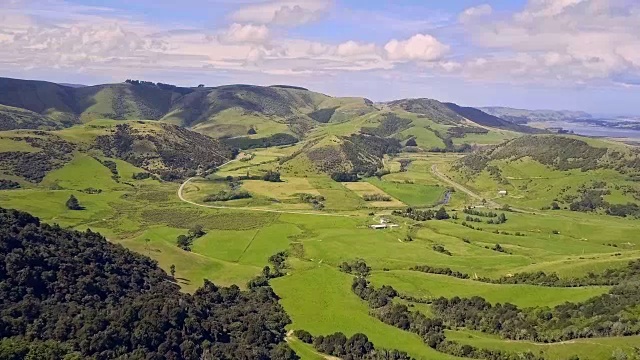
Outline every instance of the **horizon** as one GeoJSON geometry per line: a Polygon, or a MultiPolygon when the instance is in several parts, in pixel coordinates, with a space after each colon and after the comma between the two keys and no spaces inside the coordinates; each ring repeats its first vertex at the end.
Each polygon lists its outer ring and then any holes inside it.
{"type": "Polygon", "coordinates": [[[637,101],[640,84],[640,40],[632,35],[640,32],[640,3],[632,0],[494,0],[490,1],[460,0],[447,2],[407,0],[393,3],[377,0],[365,4],[352,0],[186,0],[180,3],[144,0],[133,3],[121,0],[111,0],[107,6],[96,0],[10,0],[0,11],[0,76],[73,84],[119,83],[128,78],[186,86],[217,86],[242,83],[255,85],[290,84],[334,96],[358,96],[381,102],[405,98],[430,98],[475,107],[497,106],[524,109],[584,111],[596,115],[640,115],[640,105],[637,101]]]}

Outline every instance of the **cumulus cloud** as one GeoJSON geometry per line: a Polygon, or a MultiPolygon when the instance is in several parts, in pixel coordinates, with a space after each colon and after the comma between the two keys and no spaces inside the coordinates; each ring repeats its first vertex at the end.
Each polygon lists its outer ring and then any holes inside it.
{"type": "Polygon", "coordinates": [[[316,21],[322,18],[329,11],[333,4],[333,0],[277,0],[264,3],[250,5],[243,7],[230,15],[231,19],[235,21],[263,24],[270,24],[284,26],[296,26],[316,21]]]}
{"type": "Polygon", "coordinates": [[[348,41],[338,45],[336,49],[336,54],[340,56],[350,57],[353,56],[371,55],[376,53],[376,45],[372,43],[364,44],[359,43],[354,41],[348,41]]]}
{"type": "Polygon", "coordinates": [[[269,39],[270,32],[266,25],[262,25],[244,24],[234,23],[226,30],[219,37],[222,42],[231,43],[263,43],[269,39]]]}
{"type": "Polygon", "coordinates": [[[394,39],[388,42],[384,47],[387,56],[390,60],[397,61],[432,61],[440,59],[449,51],[449,47],[443,44],[434,37],[427,34],[417,34],[406,40],[401,40],[401,41],[394,39]]]}

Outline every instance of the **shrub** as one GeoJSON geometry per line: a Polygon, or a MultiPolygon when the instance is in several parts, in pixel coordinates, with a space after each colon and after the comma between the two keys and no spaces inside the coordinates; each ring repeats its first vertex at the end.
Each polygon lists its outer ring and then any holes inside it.
{"type": "Polygon", "coordinates": [[[70,196],[65,205],[66,205],[67,208],[71,210],[83,210],[84,208],[85,207],[81,206],[78,200],[74,195],[70,195],[70,196]]]}
{"type": "Polygon", "coordinates": [[[227,201],[239,199],[252,198],[251,194],[245,191],[229,191],[221,190],[216,194],[212,194],[205,197],[203,201],[206,202],[227,201]]]}
{"type": "Polygon", "coordinates": [[[388,202],[392,200],[389,196],[381,194],[365,194],[364,193],[363,198],[365,201],[379,201],[388,202]]]}

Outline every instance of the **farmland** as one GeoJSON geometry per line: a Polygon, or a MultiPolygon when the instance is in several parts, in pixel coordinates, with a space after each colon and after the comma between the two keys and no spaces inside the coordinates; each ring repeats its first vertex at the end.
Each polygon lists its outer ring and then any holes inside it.
{"type": "MultiPolygon", "coordinates": [[[[176,195],[180,184],[147,179],[133,181],[132,174],[145,171],[115,158],[119,179],[126,179],[127,184],[114,178],[112,172],[93,157],[78,154],[65,166],[48,174],[39,185],[0,193],[1,205],[29,211],[47,221],[78,229],[90,228],[104,233],[110,240],[154,259],[167,271],[174,264],[176,281],[187,291],[195,290],[206,278],[222,285],[243,285],[262,271],[270,255],[285,250],[290,252],[288,275],[271,281],[292,321],[290,329],[305,329],[315,335],[342,332],[349,336],[362,331],[378,347],[400,349],[419,359],[442,359],[448,356],[425,345],[418,336],[381,322],[370,315],[366,304],[350,291],[352,276],[340,272],[337,266],[359,257],[372,267],[371,283],[375,286],[390,285],[401,293],[416,299],[480,296],[493,303],[511,303],[521,307],[556,306],[567,301],[580,302],[607,292],[608,286],[560,288],[531,285],[511,285],[491,284],[410,270],[413,266],[426,265],[447,268],[474,276],[496,278],[516,273],[537,271],[556,272],[561,276],[574,277],[621,266],[640,255],[636,246],[637,220],[559,210],[547,211],[534,208],[545,200],[508,202],[532,209],[531,214],[507,212],[505,224],[479,224],[474,230],[462,225],[466,215],[460,211],[463,205],[482,205],[480,201],[453,191],[447,211],[457,216],[445,221],[418,222],[391,214],[392,208],[436,206],[448,187],[430,172],[432,163],[449,168],[458,158],[445,155],[406,154],[385,160],[391,174],[354,183],[337,183],[319,174],[299,176],[285,170],[280,183],[246,179],[230,185],[227,176],[259,175],[278,168],[277,158],[296,150],[271,148],[244,154],[248,160],[229,163],[211,177],[193,179],[183,188],[183,197],[202,205],[207,195],[228,190],[233,186],[251,194],[252,198],[209,203],[237,209],[200,208],[180,201],[176,195]],[[203,225],[206,234],[195,240],[189,252],[175,246],[176,239],[195,225],[203,225]],[[378,223],[381,217],[400,226],[391,230],[372,231],[367,225],[378,223]],[[75,194],[86,210],[72,211],[63,206],[70,194],[75,194]],[[362,195],[374,193],[391,197],[389,202],[365,202],[362,195]],[[302,199],[301,193],[321,200],[322,209],[302,199]],[[413,159],[401,172],[397,160],[402,158],[413,159]],[[96,195],[82,192],[91,187],[101,189],[96,195]],[[313,216],[314,214],[336,214],[342,217],[313,216]],[[433,250],[440,245],[449,255],[433,250]],[[252,211],[248,209],[276,210],[281,212],[252,211]],[[492,250],[498,243],[504,252],[492,250]]],[[[520,352],[538,349],[539,345],[503,341],[499,337],[461,330],[448,331],[447,336],[462,344],[520,352]]],[[[569,344],[543,347],[550,360],[575,353],[587,359],[596,357],[603,352],[590,352],[569,344]]],[[[607,350],[600,349],[600,339],[588,343],[605,352],[625,348],[626,340],[603,339],[607,350]]],[[[304,359],[318,357],[317,351],[293,338],[290,342],[304,359]]],[[[404,300],[412,308],[429,313],[429,305],[404,300]]]]}
{"type": "MultiPolygon", "coordinates": [[[[67,228],[101,232],[111,241],[155,260],[185,292],[194,292],[207,279],[219,285],[237,285],[244,289],[272,263],[268,258],[283,251],[288,255],[282,275],[269,280],[291,320],[288,330],[307,330],[314,336],[343,332],[347,337],[363,332],[377,348],[401,350],[418,359],[460,359],[453,345],[518,354],[530,351],[553,360],[579,355],[581,359],[599,359],[616,351],[629,352],[634,337],[600,336],[555,341],[559,329],[540,331],[555,340],[546,345],[531,336],[515,339],[463,326],[448,325],[442,334],[450,343],[430,344],[409,328],[400,328],[383,316],[388,306],[404,305],[412,313],[435,319],[443,316],[433,304],[441,299],[481,298],[494,307],[515,306],[524,318],[565,308],[567,302],[583,304],[619,290],[618,280],[587,282],[608,270],[623,271],[640,255],[637,217],[610,215],[611,207],[582,211],[572,206],[584,192],[597,191],[608,206],[635,201],[638,191],[631,169],[617,171],[632,160],[633,150],[616,146],[621,155],[603,155],[597,168],[574,168],[535,152],[533,156],[481,158],[482,169],[465,154],[418,151],[379,153],[360,135],[351,134],[360,129],[380,133],[412,125],[378,143],[384,147],[410,135],[437,148],[442,135],[453,127],[408,113],[397,112],[408,119],[373,112],[347,122],[328,123],[312,130],[307,141],[291,145],[244,150],[236,156],[224,143],[168,125],[145,121],[126,122],[128,129],[111,120],[98,120],[52,132],[3,132],[0,137],[0,151],[45,154],[47,141],[71,149],[63,155],[51,153],[51,167],[26,179],[10,170],[23,170],[6,161],[3,178],[20,186],[0,191],[1,207],[20,209],[67,228]],[[358,259],[371,268],[365,276],[372,288],[392,287],[396,293],[383,307],[354,293],[354,273],[345,272],[343,266],[358,259]],[[375,172],[360,173],[348,182],[335,181],[319,155],[333,154],[341,161],[329,164],[340,170],[380,168],[375,172]],[[540,284],[535,279],[515,284],[516,275],[538,276],[556,274],[561,281],[577,283],[573,286],[540,284]],[[216,156],[174,156],[189,148],[198,148],[216,156]],[[203,232],[179,248],[178,241],[200,227],[203,232]],[[82,210],[73,210],[66,204],[72,194],[77,199],[82,210]],[[131,148],[119,149],[120,139],[133,139],[131,148]],[[398,225],[375,231],[370,225],[398,225]]],[[[513,138],[510,130],[500,129],[484,134],[467,134],[464,138],[478,144],[513,138]]],[[[324,358],[316,349],[291,335],[287,340],[303,359],[324,358]]],[[[624,314],[607,314],[625,321],[637,316],[637,309],[625,307],[624,314]]],[[[633,322],[615,326],[636,336],[633,322]]],[[[596,149],[603,143],[589,139],[588,145],[596,149]]],[[[585,320],[571,329],[591,327],[585,320]]],[[[259,131],[286,131],[257,126],[259,131]]]]}

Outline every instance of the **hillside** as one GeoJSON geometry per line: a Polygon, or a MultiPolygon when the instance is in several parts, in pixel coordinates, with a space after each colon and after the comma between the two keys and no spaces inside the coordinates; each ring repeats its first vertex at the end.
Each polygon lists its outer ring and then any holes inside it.
{"type": "Polygon", "coordinates": [[[523,126],[519,126],[487,113],[475,108],[467,107],[463,107],[453,103],[444,103],[432,99],[421,98],[417,99],[405,99],[388,102],[387,105],[394,109],[399,109],[424,116],[442,125],[463,125],[469,121],[477,125],[525,133],[534,133],[539,132],[539,130],[523,126]]]}
{"type": "Polygon", "coordinates": [[[451,168],[456,179],[480,191],[489,198],[496,198],[498,190],[507,190],[508,196],[499,201],[537,207],[561,207],[578,211],[591,211],[606,210],[612,213],[636,214],[635,205],[640,199],[640,189],[637,185],[637,180],[640,176],[640,149],[616,143],[570,136],[542,135],[534,135],[517,138],[504,143],[469,155],[457,161],[451,168]],[[612,203],[630,207],[626,209],[611,207],[612,203]]]}
{"type": "Polygon", "coordinates": [[[500,118],[516,124],[525,124],[529,122],[552,121],[562,121],[580,119],[589,119],[593,117],[589,114],[581,111],[557,110],[529,110],[504,107],[481,107],[479,109],[486,113],[500,118]]]}
{"type": "MultiPolygon", "coordinates": [[[[296,87],[282,86],[267,87],[248,85],[233,85],[210,88],[184,88],[166,84],[134,81],[122,83],[80,87],[70,87],[47,82],[0,78],[0,104],[27,110],[45,117],[39,127],[51,126],[52,121],[60,127],[67,127],[74,124],[99,119],[132,120],[159,120],[194,129],[214,137],[244,136],[265,137],[280,133],[294,134],[301,138],[310,129],[320,124],[348,121],[351,117],[362,115],[374,110],[373,104],[369,100],[361,98],[335,98],[296,87]]],[[[8,128],[17,128],[20,121],[16,120],[8,128]]]]}
{"type": "Polygon", "coordinates": [[[262,358],[285,359],[281,354],[290,351],[284,342],[285,326],[291,321],[277,301],[277,297],[268,285],[257,286],[250,291],[240,291],[238,287],[220,288],[208,281],[192,295],[181,293],[173,278],[159,268],[155,261],[110,243],[99,234],[90,231],[80,232],[43,224],[36,218],[26,213],[0,208],[0,316],[0,346],[3,359],[68,359],[87,358],[102,359],[125,358],[145,358],[216,359],[262,358]]]}
{"type": "MultiPolygon", "coordinates": [[[[77,126],[59,131],[31,131],[27,130],[0,132],[0,170],[5,176],[16,177],[16,180],[38,183],[51,171],[63,167],[78,155],[100,156],[124,160],[136,166],[143,168],[169,180],[182,177],[199,172],[206,173],[235,156],[235,152],[229,147],[207,136],[173,125],[155,122],[131,121],[124,122],[100,121],[77,126]]],[[[110,167],[109,161],[103,161],[104,166],[110,167]]]]}

